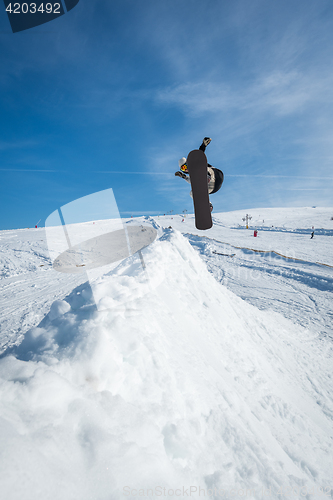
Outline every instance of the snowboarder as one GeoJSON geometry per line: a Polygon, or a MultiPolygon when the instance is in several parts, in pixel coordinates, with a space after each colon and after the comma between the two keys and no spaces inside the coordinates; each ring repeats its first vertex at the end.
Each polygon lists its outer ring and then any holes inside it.
{"type": "MultiPolygon", "coordinates": [[[[221,187],[224,179],[224,175],[222,171],[213,167],[209,163],[207,169],[208,193],[211,194],[217,192],[221,187]]],[[[190,183],[190,178],[188,174],[188,171],[186,163],[186,158],[184,157],[179,160],[179,165],[180,171],[175,172],[175,176],[183,178],[186,182],[190,183]]],[[[205,153],[206,148],[211,141],[211,138],[205,137],[199,149],[205,153]]],[[[210,208],[212,212],[213,206],[210,202],[210,208]]],[[[190,194],[192,197],[192,190],[190,194]]]]}
{"type": "Polygon", "coordinates": [[[311,238],[309,239],[313,239],[314,235],[314,231],[312,231],[311,236],[311,238]]]}

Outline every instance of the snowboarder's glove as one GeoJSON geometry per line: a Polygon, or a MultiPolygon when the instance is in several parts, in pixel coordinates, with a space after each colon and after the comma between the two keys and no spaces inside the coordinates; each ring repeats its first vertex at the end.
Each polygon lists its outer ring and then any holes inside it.
{"type": "Polygon", "coordinates": [[[184,179],[188,178],[187,177],[185,173],[178,171],[175,173],[175,176],[178,176],[184,179]]]}
{"type": "Polygon", "coordinates": [[[207,147],[211,141],[211,138],[207,137],[206,136],[203,140],[203,143],[205,147],[207,147]]]}

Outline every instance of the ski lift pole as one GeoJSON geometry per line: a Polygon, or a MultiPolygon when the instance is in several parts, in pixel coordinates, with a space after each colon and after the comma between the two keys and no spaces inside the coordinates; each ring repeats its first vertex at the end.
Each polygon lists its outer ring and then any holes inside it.
{"type": "Polygon", "coordinates": [[[246,216],[241,219],[244,221],[246,221],[246,229],[250,228],[249,227],[248,224],[250,219],[251,220],[252,218],[253,217],[248,214],[246,214],[246,216]]]}

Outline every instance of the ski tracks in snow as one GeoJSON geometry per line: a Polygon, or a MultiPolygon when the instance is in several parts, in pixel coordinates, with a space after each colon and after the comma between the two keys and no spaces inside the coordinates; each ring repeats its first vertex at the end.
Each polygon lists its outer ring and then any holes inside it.
{"type": "Polygon", "coordinates": [[[30,230],[21,230],[13,231],[4,231],[0,233],[0,354],[10,347],[21,342],[25,333],[31,328],[37,325],[49,311],[53,301],[62,298],[74,288],[88,279],[85,275],[63,275],[54,271],[49,257],[44,229],[30,230]]]}
{"type": "Polygon", "coordinates": [[[314,336],[328,336],[332,338],[332,314],[331,309],[333,286],[333,269],[319,264],[290,259],[268,252],[261,252],[238,248],[217,240],[190,234],[185,234],[189,241],[200,253],[214,277],[220,282],[243,299],[262,310],[270,309],[311,330],[314,336]]]}

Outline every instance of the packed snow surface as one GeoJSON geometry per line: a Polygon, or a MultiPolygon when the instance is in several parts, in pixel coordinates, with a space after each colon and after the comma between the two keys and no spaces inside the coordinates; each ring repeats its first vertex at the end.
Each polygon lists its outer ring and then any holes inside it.
{"type": "Polygon", "coordinates": [[[3,498],[10,500],[118,500],[124,498],[176,498],[317,499],[332,498],[333,442],[332,359],[333,209],[251,209],[250,229],[244,229],[243,212],[216,214],[211,231],[196,231],[192,214],[123,220],[125,227],[143,224],[157,229],[158,238],[139,254],[85,274],[62,274],[52,268],[44,229],[0,231],[0,329],[0,485],[3,498]],[[255,227],[259,233],[257,238],[252,237],[255,227]]]}

